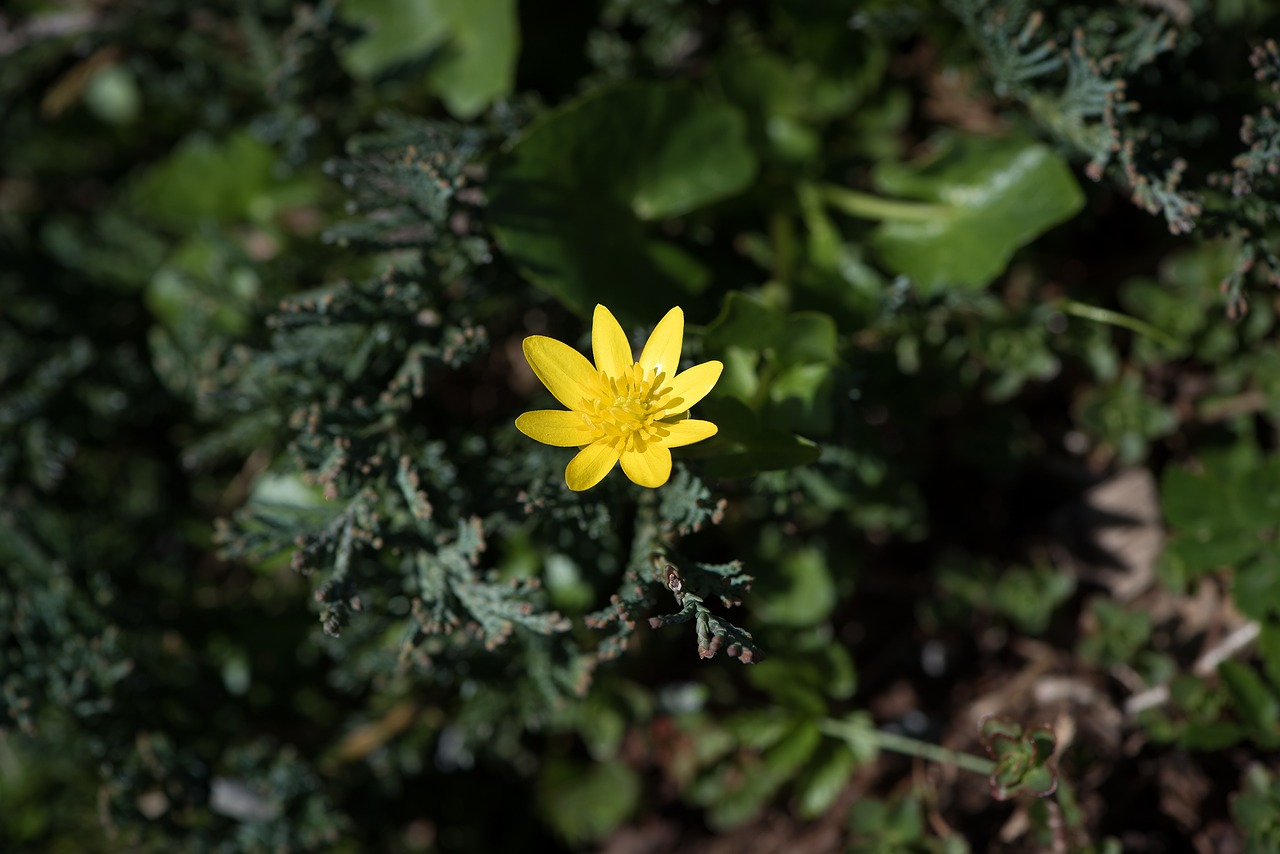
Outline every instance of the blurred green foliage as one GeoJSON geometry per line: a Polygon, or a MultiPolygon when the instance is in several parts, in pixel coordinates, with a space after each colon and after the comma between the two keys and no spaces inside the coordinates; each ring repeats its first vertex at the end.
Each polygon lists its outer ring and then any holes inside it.
{"type": "Polygon", "coordinates": [[[1062,851],[1113,852],[1139,839],[1152,850],[1272,850],[1279,813],[1272,772],[1251,754],[1280,746],[1279,349],[1276,344],[1280,50],[1256,37],[1280,23],[1275,2],[1130,4],[1108,9],[1085,3],[607,0],[546,11],[510,0],[158,2],[15,3],[0,13],[0,769],[0,849],[19,851],[412,851],[585,849],[650,831],[674,851],[784,828],[780,846],[825,822],[846,851],[962,853],[1028,842],[1062,851]],[[722,380],[693,413],[720,426],[714,439],[679,451],[671,482],[655,493],[614,477],[582,496],[564,488],[565,450],[525,441],[511,422],[550,399],[524,365],[520,340],[541,333],[586,349],[586,315],[603,302],[633,337],[677,304],[689,318],[683,358],[723,362],[722,380]],[[1128,511],[1091,505],[1112,474],[1148,469],[1161,487],[1128,511]],[[1143,554],[1110,537],[1159,514],[1168,538],[1143,554]],[[955,764],[958,776],[924,776],[892,752],[955,764]],[[1167,774],[1186,773],[1193,803],[1169,807],[1167,774]],[[999,712],[974,728],[971,709],[999,712]]]}

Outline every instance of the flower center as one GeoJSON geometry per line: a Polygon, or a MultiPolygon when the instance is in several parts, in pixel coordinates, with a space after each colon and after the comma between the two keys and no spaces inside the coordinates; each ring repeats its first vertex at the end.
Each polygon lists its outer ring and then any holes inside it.
{"type": "Polygon", "coordinates": [[[593,435],[593,441],[605,441],[618,447],[622,452],[633,451],[643,452],[651,443],[660,442],[669,435],[669,429],[660,420],[680,413],[683,399],[671,396],[672,389],[664,372],[646,372],[636,363],[616,377],[599,373],[598,397],[584,400],[580,412],[586,425],[593,435]]]}

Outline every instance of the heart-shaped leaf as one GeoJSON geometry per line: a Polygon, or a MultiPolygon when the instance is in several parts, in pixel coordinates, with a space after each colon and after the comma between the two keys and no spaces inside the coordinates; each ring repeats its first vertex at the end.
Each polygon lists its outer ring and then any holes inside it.
{"type": "Polygon", "coordinates": [[[340,53],[341,62],[350,74],[359,79],[372,79],[398,67],[430,60],[427,82],[455,116],[465,119],[474,117],[496,99],[512,91],[520,42],[516,0],[346,0],[337,7],[344,21],[362,27],[367,33],[340,53]]]}
{"type": "Polygon", "coordinates": [[[820,456],[820,447],[792,434],[762,425],[754,412],[738,399],[726,397],[705,399],[701,405],[703,415],[718,425],[719,431],[715,437],[691,450],[690,454],[707,455],[704,471],[712,477],[744,477],[763,471],[791,468],[814,462],[820,456]]]}
{"type": "Polygon", "coordinates": [[[756,161],[746,142],[745,122],[738,110],[689,86],[648,83],[619,85],[594,93],[554,111],[531,128],[493,165],[489,216],[497,243],[524,275],[574,310],[585,314],[598,302],[606,302],[623,321],[647,321],[705,287],[710,275],[694,257],[674,243],[659,238],[652,224],[684,214],[745,189],[756,172],[756,161]]]}
{"type": "Polygon", "coordinates": [[[1015,251],[1055,225],[1073,216],[1083,206],[1084,196],[1065,161],[1048,147],[1025,139],[966,136],[948,136],[927,160],[909,164],[885,164],[873,175],[879,189],[888,194],[930,203],[915,210],[910,218],[888,217],[873,233],[872,242],[883,264],[894,271],[910,276],[925,292],[936,292],[950,286],[983,287],[1003,271],[1015,251]]]}

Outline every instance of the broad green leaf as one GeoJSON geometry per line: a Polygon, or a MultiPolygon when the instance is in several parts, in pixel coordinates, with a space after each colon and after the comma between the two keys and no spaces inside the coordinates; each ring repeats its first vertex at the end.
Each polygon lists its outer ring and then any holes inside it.
{"type": "Polygon", "coordinates": [[[263,219],[275,212],[282,183],[272,175],[277,157],[270,147],[245,132],[239,132],[220,143],[202,135],[189,137],[170,155],[144,172],[130,190],[133,202],[147,218],[185,232],[207,220],[226,222],[263,219]]]}
{"type": "Polygon", "coordinates": [[[889,811],[886,803],[880,800],[871,798],[858,799],[851,807],[849,814],[849,827],[856,835],[874,837],[884,833],[889,822],[889,811]]]}
{"type": "Polygon", "coordinates": [[[814,311],[795,312],[787,316],[781,338],[777,343],[778,363],[787,366],[794,366],[833,363],[837,357],[837,326],[829,315],[814,311]]]}
{"type": "MultiPolygon", "coordinates": [[[[1141,362],[1165,361],[1186,356],[1192,349],[1192,339],[1210,320],[1202,299],[1194,299],[1201,294],[1171,289],[1166,285],[1149,278],[1138,278],[1126,283],[1120,291],[1121,303],[1126,311],[1144,320],[1179,344],[1174,348],[1139,337],[1135,342],[1141,362]]],[[[1200,288],[1203,292],[1210,293],[1209,288],[1200,288]]]]}
{"type": "Polygon", "coordinates": [[[1280,556],[1268,548],[1236,572],[1231,595],[1240,611],[1252,619],[1263,621],[1280,619],[1280,556]]]}
{"type": "Polygon", "coordinates": [[[627,730],[627,718],[613,698],[597,693],[592,693],[582,704],[577,726],[578,731],[592,756],[598,760],[612,760],[616,755],[627,730]]]}
{"type": "Polygon", "coordinates": [[[449,23],[437,0],[347,0],[338,6],[340,18],[345,22],[362,28],[366,33],[340,52],[343,67],[357,79],[371,79],[391,68],[420,58],[441,47],[448,37],[449,23]]]}
{"type": "Polygon", "coordinates": [[[1099,437],[1115,450],[1117,458],[1122,465],[1132,465],[1141,461],[1146,454],[1150,441],[1168,435],[1177,429],[1179,421],[1177,412],[1146,392],[1142,378],[1136,371],[1127,371],[1108,386],[1096,386],[1082,396],[1079,406],[1079,423],[1088,432],[1099,437]]]}
{"type": "Polygon", "coordinates": [[[827,710],[827,699],[847,700],[856,689],[856,674],[853,661],[845,647],[831,644],[826,636],[819,631],[811,633],[809,642],[797,640],[795,653],[771,656],[748,670],[746,676],[752,685],[776,698],[779,704],[817,715],[825,714],[827,710]]]}
{"type": "Polygon", "coordinates": [[[704,468],[707,474],[714,477],[743,477],[763,471],[790,468],[815,462],[821,452],[817,445],[783,431],[763,426],[754,412],[739,400],[727,397],[707,398],[700,404],[702,416],[718,425],[719,431],[715,437],[696,446],[698,454],[706,457],[704,468]]]}
{"type": "Polygon", "coordinates": [[[1048,627],[1054,610],[1075,592],[1075,577],[1049,567],[1038,566],[1030,569],[1014,568],[1001,572],[992,589],[984,592],[984,598],[988,599],[996,611],[1010,618],[1023,632],[1035,636],[1042,634],[1048,627]]]}
{"type": "Polygon", "coordinates": [[[428,66],[427,81],[432,91],[439,94],[452,114],[464,120],[475,116],[496,99],[511,93],[519,47],[519,27],[515,0],[346,0],[337,7],[343,21],[365,29],[365,35],[340,52],[341,63],[352,76],[364,80],[373,79],[397,67],[426,62],[428,66]]]}
{"type": "Polygon", "coordinates": [[[1186,749],[1201,751],[1217,751],[1236,744],[1246,738],[1247,730],[1237,723],[1224,721],[1201,724],[1191,724],[1186,727],[1179,740],[1180,746],[1186,749]]]}
{"type": "Polygon", "coordinates": [[[779,32],[785,35],[796,60],[791,73],[800,80],[806,115],[815,119],[844,117],[880,85],[887,66],[889,52],[883,40],[867,31],[850,26],[850,6],[845,2],[779,2],[771,4],[779,32]]]}
{"type": "Polygon", "coordinates": [[[764,773],[754,766],[746,769],[734,769],[731,774],[725,774],[725,780],[718,782],[714,792],[708,792],[709,807],[707,811],[707,823],[717,831],[723,832],[741,826],[757,816],[780,789],[784,781],[775,775],[764,773]]]}
{"type": "Polygon", "coordinates": [[[819,716],[826,713],[826,704],[823,697],[821,673],[815,661],[802,658],[774,656],[767,659],[752,667],[747,673],[748,679],[753,686],[771,695],[778,704],[804,714],[819,716]]]}
{"type": "Polygon", "coordinates": [[[510,94],[514,89],[517,59],[520,47],[520,34],[516,0],[439,0],[443,12],[449,19],[451,32],[443,60],[431,76],[432,90],[438,93],[451,113],[461,119],[473,118],[496,100],[510,94]]]}
{"type": "Polygon", "coordinates": [[[727,367],[717,397],[731,396],[760,409],[760,421],[767,427],[819,436],[830,432],[833,422],[832,366],[838,361],[836,324],[830,316],[814,310],[787,314],[756,298],[736,291],[728,293],[721,311],[704,333],[704,351],[722,358],[727,367]]]}
{"type": "Polygon", "coordinates": [[[757,750],[761,750],[771,747],[785,737],[792,722],[791,713],[776,707],[765,709],[755,710],[735,715],[727,724],[732,734],[736,736],[743,746],[757,750]]]}
{"type": "Polygon", "coordinates": [[[1241,718],[1256,731],[1252,734],[1267,741],[1275,738],[1277,722],[1280,718],[1280,703],[1275,694],[1264,682],[1253,668],[1237,661],[1226,661],[1219,665],[1218,671],[1232,698],[1234,707],[1241,718]]]}
{"type": "Polygon", "coordinates": [[[886,841],[890,850],[899,850],[919,840],[924,831],[924,815],[919,798],[913,795],[892,804],[886,817],[885,828],[886,841]]]}
{"type": "Polygon", "coordinates": [[[767,156],[786,163],[812,159],[819,151],[821,141],[815,129],[806,122],[806,78],[780,56],[758,49],[732,48],[719,57],[715,65],[715,80],[730,101],[741,108],[748,119],[751,139],[756,148],[767,156]]]}
{"type": "Polygon", "coordinates": [[[776,573],[762,574],[753,595],[755,613],[764,621],[778,625],[795,626],[808,626],[816,624],[827,618],[835,606],[836,592],[824,552],[816,548],[801,548],[785,554],[776,573]]]}
{"type": "Polygon", "coordinates": [[[875,171],[875,182],[882,193],[928,203],[917,210],[918,216],[885,219],[876,229],[871,238],[882,262],[893,271],[908,275],[928,294],[954,286],[983,287],[1002,272],[1016,250],[1078,212],[1085,199],[1066,162],[1048,147],[1025,139],[950,135],[925,161],[909,164],[885,164],[875,171]]]}
{"type": "MultiPolygon", "coordinates": [[[[1171,467],[1164,475],[1161,494],[1162,506],[1173,535],[1168,547],[1169,559],[1190,577],[1225,566],[1239,566],[1259,552],[1269,550],[1277,526],[1280,522],[1280,457],[1259,458],[1252,446],[1243,444],[1227,451],[1206,455],[1201,462],[1201,472],[1171,467]]],[[[1249,591],[1269,569],[1262,567],[1248,570],[1236,582],[1249,591]]],[[[1256,602],[1249,604],[1238,598],[1243,607],[1267,608],[1267,604],[1256,602]]]]}
{"type": "Polygon", "coordinates": [[[786,728],[783,736],[767,749],[762,761],[753,762],[744,772],[734,775],[737,779],[731,784],[727,778],[722,779],[714,791],[708,790],[705,794],[711,802],[707,818],[712,826],[721,830],[740,825],[755,816],[786,782],[793,778],[798,768],[808,761],[823,738],[816,724],[807,720],[784,719],[786,728]]]}
{"type": "Polygon", "coordinates": [[[845,700],[852,696],[857,686],[857,674],[852,656],[846,646],[824,642],[821,646],[814,648],[814,654],[823,659],[824,684],[828,696],[834,699],[845,700]]]}
{"type": "Polygon", "coordinates": [[[716,395],[743,401],[751,401],[757,399],[761,382],[759,374],[759,367],[762,356],[761,351],[734,346],[729,346],[717,354],[725,367],[715,389],[716,395]]]}
{"type": "Polygon", "coordinates": [[[1189,720],[1194,723],[1205,723],[1217,719],[1226,700],[1225,696],[1219,686],[1210,687],[1204,679],[1189,675],[1184,675],[1175,678],[1170,684],[1170,696],[1179,709],[1184,712],[1189,720]]]}
{"type": "Polygon", "coordinates": [[[1273,686],[1280,687],[1280,626],[1272,622],[1262,624],[1258,642],[1258,647],[1267,674],[1273,686]]]}
{"type": "Polygon", "coordinates": [[[797,722],[789,734],[769,750],[765,757],[765,767],[767,772],[783,780],[790,779],[801,766],[807,763],[822,740],[822,735],[816,723],[805,720],[797,722]]]}
{"type": "Polygon", "coordinates": [[[704,334],[703,345],[707,352],[713,354],[723,353],[731,347],[760,350],[775,346],[786,332],[787,316],[756,298],[737,291],[732,291],[726,295],[720,314],[708,326],[704,334]]]}
{"type": "Polygon", "coordinates": [[[736,109],[689,86],[652,83],[618,85],[592,93],[548,114],[531,128],[492,167],[489,218],[499,246],[527,278],[579,313],[588,313],[597,302],[605,302],[625,322],[649,322],[707,285],[708,278],[700,263],[678,245],[660,239],[651,224],[682,215],[745,189],[755,174],[756,162],[745,140],[745,121],[736,109]]]}
{"type": "Polygon", "coordinates": [[[798,790],[798,811],[803,818],[812,819],[822,814],[833,804],[844,788],[857,765],[857,756],[846,744],[837,743],[834,747],[821,756],[800,783],[798,790]]]}
{"type": "Polygon", "coordinates": [[[1130,662],[1147,642],[1151,632],[1151,619],[1149,614],[1142,610],[1129,610],[1110,599],[1096,597],[1090,601],[1090,610],[1097,623],[1097,631],[1079,639],[1078,654],[1084,659],[1107,666],[1130,662]]]}
{"type": "Polygon", "coordinates": [[[832,369],[829,364],[799,364],[784,370],[770,382],[768,393],[768,406],[765,412],[765,422],[771,426],[812,436],[824,436],[831,431],[834,419],[832,403],[833,390],[832,369]]]}
{"type": "Polygon", "coordinates": [[[1243,790],[1231,799],[1230,805],[1232,813],[1244,834],[1245,842],[1244,854],[1274,854],[1280,850],[1280,782],[1260,763],[1253,763],[1246,772],[1243,790]]]}
{"type": "Polygon", "coordinates": [[[599,841],[611,833],[633,813],[639,802],[642,785],[636,772],[622,762],[609,762],[586,766],[561,760],[547,763],[537,788],[539,808],[551,826],[571,844],[576,845],[599,841]]]}

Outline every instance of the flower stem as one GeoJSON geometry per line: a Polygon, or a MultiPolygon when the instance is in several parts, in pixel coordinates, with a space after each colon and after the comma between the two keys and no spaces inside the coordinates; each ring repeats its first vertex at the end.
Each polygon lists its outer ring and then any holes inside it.
{"type": "Polygon", "coordinates": [[[880,730],[875,730],[871,739],[882,749],[950,765],[986,776],[991,774],[996,766],[992,760],[966,753],[957,752],[932,743],[926,742],[909,737],[880,730]]]}
{"type": "Polygon", "coordinates": [[[1067,299],[1062,299],[1053,304],[1063,313],[1090,320],[1127,329],[1150,338],[1171,349],[1175,349],[1179,343],[1166,333],[1143,321],[1125,314],[1067,299]]]}
{"type": "Polygon", "coordinates": [[[949,765],[986,776],[995,770],[995,762],[982,757],[950,750],[939,745],[902,735],[874,729],[870,727],[853,726],[847,721],[825,719],[819,723],[820,730],[825,734],[852,742],[860,742],[864,745],[873,745],[880,750],[885,750],[949,765]]]}
{"type": "Polygon", "coordinates": [[[847,215],[874,220],[931,221],[945,216],[946,210],[944,206],[918,202],[911,202],[888,199],[832,185],[822,185],[821,190],[822,197],[828,204],[847,215]]]}

